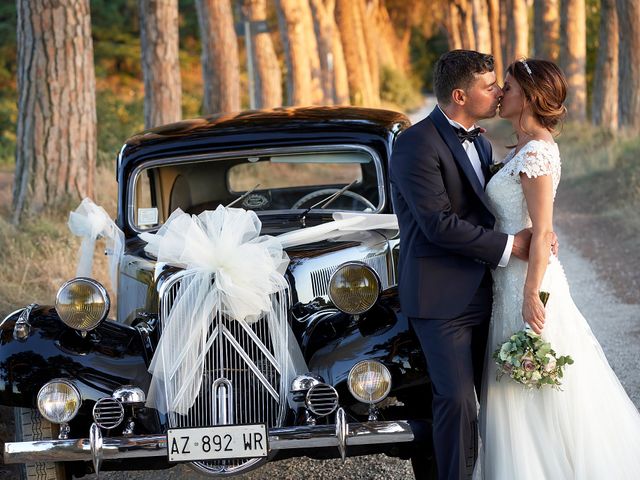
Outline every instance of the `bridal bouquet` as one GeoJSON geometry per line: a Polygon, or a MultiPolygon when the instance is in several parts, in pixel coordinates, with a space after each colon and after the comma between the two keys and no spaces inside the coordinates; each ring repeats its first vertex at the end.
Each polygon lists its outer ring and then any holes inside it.
{"type": "MultiPolygon", "coordinates": [[[[546,385],[559,389],[564,367],[574,363],[573,359],[569,356],[558,356],[549,343],[545,341],[531,329],[525,329],[515,333],[495,350],[492,356],[499,367],[496,378],[498,381],[506,374],[515,381],[520,383],[529,388],[541,388],[546,385]]],[[[550,294],[541,291],[541,299],[545,305],[550,294]]]]}

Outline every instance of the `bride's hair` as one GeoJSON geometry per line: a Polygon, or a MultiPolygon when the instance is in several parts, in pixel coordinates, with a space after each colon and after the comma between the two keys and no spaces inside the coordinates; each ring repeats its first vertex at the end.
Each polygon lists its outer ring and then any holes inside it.
{"type": "Polygon", "coordinates": [[[506,70],[518,83],[530,105],[533,115],[540,124],[550,131],[554,132],[557,126],[565,117],[567,110],[564,104],[567,92],[567,81],[561,69],[554,63],[550,61],[537,59],[522,59],[511,63],[506,70]]]}

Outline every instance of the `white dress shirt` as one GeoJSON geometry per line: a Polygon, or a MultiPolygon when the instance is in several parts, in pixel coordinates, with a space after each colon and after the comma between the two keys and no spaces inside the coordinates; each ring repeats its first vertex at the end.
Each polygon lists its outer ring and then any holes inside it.
{"type": "MultiPolygon", "coordinates": [[[[482,166],[480,158],[474,143],[466,139],[461,145],[467,154],[473,169],[477,176],[484,189],[485,183],[485,178],[482,170],[482,166]]],[[[507,266],[511,255],[514,239],[514,235],[509,234],[506,246],[502,256],[498,265],[499,267],[503,267],[507,266]]],[[[459,123],[449,118],[439,106],[438,107],[450,124],[455,128],[461,128],[468,131],[476,127],[474,125],[469,130],[459,123]]]]}

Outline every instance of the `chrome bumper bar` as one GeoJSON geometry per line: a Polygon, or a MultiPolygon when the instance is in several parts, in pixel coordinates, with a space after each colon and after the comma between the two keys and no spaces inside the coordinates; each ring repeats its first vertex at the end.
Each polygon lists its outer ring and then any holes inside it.
{"type": "MultiPolygon", "coordinates": [[[[81,461],[103,460],[133,458],[167,456],[167,435],[139,435],[128,437],[103,437],[97,442],[88,438],[61,440],[45,440],[29,442],[16,442],[6,443],[4,447],[4,460],[5,464],[40,462],[81,461]]],[[[348,424],[337,421],[335,425],[312,425],[269,429],[269,450],[277,450],[322,447],[338,447],[343,458],[346,446],[410,442],[415,438],[408,421],[386,421],[348,424]]]]}

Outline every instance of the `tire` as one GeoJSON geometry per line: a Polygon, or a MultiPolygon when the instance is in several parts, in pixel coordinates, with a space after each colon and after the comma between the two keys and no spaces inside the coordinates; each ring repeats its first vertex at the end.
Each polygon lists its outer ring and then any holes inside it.
{"type": "MultiPolygon", "coordinates": [[[[54,439],[58,437],[59,426],[51,423],[42,417],[37,410],[21,408],[14,409],[15,421],[15,432],[16,441],[33,441],[50,439],[54,439]]],[[[60,462],[50,463],[38,462],[19,465],[20,476],[20,480],[71,480],[71,474],[67,472],[65,465],[60,462]]]]}
{"type": "Polygon", "coordinates": [[[411,457],[411,462],[415,480],[437,480],[438,477],[435,457],[417,454],[411,457]]]}

